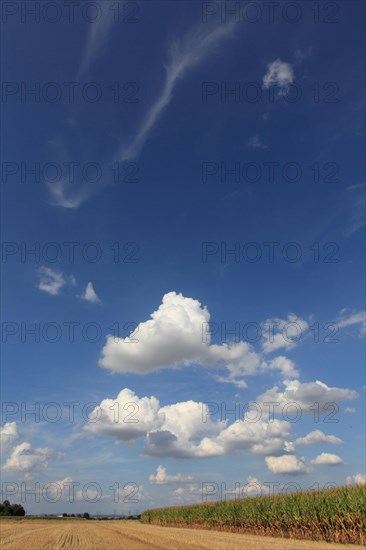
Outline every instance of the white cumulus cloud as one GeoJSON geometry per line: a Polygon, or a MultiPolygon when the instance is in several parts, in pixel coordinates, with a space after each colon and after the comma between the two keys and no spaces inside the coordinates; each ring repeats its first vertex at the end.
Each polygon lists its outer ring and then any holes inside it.
{"type": "Polygon", "coordinates": [[[296,404],[299,408],[299,414],[306,412],[312,414],[337,414],[337,402],[345,400],[353,400],[358,397],[358,393],[353,390],[344,388],[330,387],[326,384],[318,380],[313,382],[302,383],[298,380],[284,380],[282,385],[286,388],[282,392],[277,385],[257,398],[258,401],[263,403],[266,401],[279,403],[279,408],[291,402],[296,404]],[[316,403],[319,405],[314,409],[316,403]],[[332,407],[328,407],[331,403],[332,407]]]}
{"type": "Polygon", "coordinates": [[[150,315],[150,319],[140,323],[134,331],[133,335],[124,339],[109,335],[101,353],[99,365],[114,372],[130,372],[143,374],[169,368],[188,366],[194,364],[215,369],[225,369],[227,376],[217,376],[218,381],[234,383],[241,387],[246,387],[244,377],[275,370],[280,371],[284,377],[295,377],[299,374],[292,361],[283,356],[277,357],[269,361],[264,361],[261,354],[255,351],[251,345],[244,341],[219,344],[211,344],[211,334],[207,329],[210,319],[210,313],[199,301],[174,292],[169,292],[163,296],[162,304],[150,315]]]}
{"type": "Polygon", "coordinates": [[[171,495],[172,499],[172,504],[189,504],[196,503],[202,500],[202,486],[195,483],[191,483],[183,487],[179,487],[174,490],[171,495]]]}
{"type": "Polygon", "coordinates": [[[84,292],[81,297],[84,300],[93,303],[101,303],[101,301],[96,293],[94,288],[92,282],[88,282],[84,292]]]}
{"type": "Polygon", "coordinates": [[[66,284],[66,280],[61,272],[53,270],[50,268],[43,266],[39,268],[38,273],[39,281],[38,286],[39,290],[46,292],[52,296],[58,295],[63,286],[66,284]]]}
{"type": "Polygon", "coordinates": [[[322,431],[318,430],[314,430],[305,436],[296,439],[295,443],[298,445],[310,445],[320,443],[340,444],[342,441],[341,439],[333,435],[325,435],[322,431]]]}
{"type": "Polygon", "coordinates": [[[16,422],[6,422],[0,429],[0,444],[1,454],[4,454],[8,452],[16,441],[18,441],[20,436],[19,435],[17,426],[16,422]]]}
{"type": "Polygon", "coordinates": [[[337,455],[329,453],[325,453],[323,452],[310,462],[313,464],[324,465],[334,465],[343,464],[343,462],[342,458],[337,455]]]}
{"type": "Polygon", "coordinates": [[[347,484],[350,485],[362,485],[366,484],[366,474],[357,473],[357,474],[351,476],[347,476],[346,481],[347,484]]]}
{"type": "Polygon", "coordinates": [[[182,483],[191,483],[193,480],[192,476],[185,476],[179,473],[174,475],[168,475],[166,469],[161,465],[159,465],[155,474],[151,474],[149,477],[149,481],[152,483],[157,484],[182,483]]]}
{"type": "Polygon", "coordinates": [[[265,459],[268,468],[272,473],[277,474],[295,474],[306,473],[308,472],[308,468],[305,463],[304,459],[298,457],[294,455],[284,455],[280,456],[267,456],[265,459]]]}
{"type": "Polygon", "coordinates": [[[292,313],[287,315],[287,319],[274,318],[268,319],[262,323],[262,334],[264,339],[263,348],[264,353],[271,353],[282,348],[289,350],[295,347],[303,339],[305,334],[309,327],[308,322],[292,313]]]}
{"type": "Polygon", "coordinates": [[[280,95],[284,95],[288,92],[289,86],[294,82],[294,76],[293,67],[290,63],[284,62],[279,58],[267,65],[267,71],[263,78],[263,87],[268,88],[272,86],[278,86],[280,95]]]}
{"type": "Polygon", "coordinates": [[[89,416],[94,420],[86,424],[84,429],[97,435],[113,437],[116,442],[132,442],[142,437],[144,443],[144,454],[150,456],[184,458],[218,456],[243,453],[260,454],[276,453],[282,450],[291,428],[291,422],[276,419],[270,422],[259,420],[253,423],[251,413],[249,413],[250,419],[246,417],[229,425],[227,420],[223,421],[206,418],[206,404],[193,401],[180,402],[162,407],[155,397],[139,397],[133,392],[126,388],[119,393],[116,400],[104,399],[89,416]]]}
{"type": "Polygon", "coordinates": [[[295,365],[293,361],[284,356],[278,356],[269,362],[264,362],[261,367],[270,370],[278,370],[284,377],[289,378],[294,378],[299,375],[299,371],[295,367],[295,365]]]}
{"type": "Polygon", "coordinates": [[[32,449],[30,442],[22,442],[13,449],[11,454],[2,468],[3,471],[10,472],[14,472],[27,473],[35,471],[39,471],[47,469],[48,465],[50,459],[59,459],[63,454],[53,451],[55,450],[48,448],[40,448],[32,449]]]}
{"type": "Polygon", "coordinates": [[[134,333],[136,341],[132,342],[130,338],[118,339],[111,335],[107,337],[107,341],[102,351],[101,366],[116,372],[129,372],[146,373],[165,368],[169,368],[179,365],[186,365],[198,360],[202,355],[207,356],[207,347],[202,338],[202,327],[204,323],[209,321],[210,316],[206,308],[201,307],[199,302],[190,298],[186,298],[174,292],[170,292],[163,297],[162,303],[156,311],[151,314],[151,319],[138,325],[134,333]]]}
{"type": "Polygon", "coordinates": [[[160,411],[160,402],[154,397],[144,397],[140,399],[132,390],[125,388],[118,395],[114,400],[109,398],[102,400],[89,417],[94,420],[85,425],[85,430],[101,435],[113,436],[117,442],[128,441],[144,436],[151,430],[157,429],[163,425],[164,418],[160,411]]]}

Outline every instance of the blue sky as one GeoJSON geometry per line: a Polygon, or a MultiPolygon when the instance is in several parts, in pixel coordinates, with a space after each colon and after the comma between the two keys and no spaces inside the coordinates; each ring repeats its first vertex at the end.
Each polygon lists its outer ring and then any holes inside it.
{"type": "Polygon", "coordinates": [[[73,19],[63,5],[57,12],[28,13],[24,1],[3,10],[3,158],[2,162],[3,232],[2,412],[3,482],[40,490],[46,483],[57,483],[64,493],[52,504],[43,494],[38,500],[5,489],[10,500],[21,499],[28,511],[123,513],[149,507],[203,501],[202,484],[213,483],[212,498],[222,499],[221,482],[229,489],[251,483],[246,495],[295,482],[303,491],[318,483],[361,483],[365,474],[364,435],[365,356],[364,233],[365,188],[364,171],[364,5],[356,1],[322,4],[282,2],[273,14],[263,3],[239,2],[230,14],[222,2],[107,2],[77,5],[73,19]],[[221,407],[242,412],[250,401],[260,409],[259,421],[229,413],[220,418],[221,407]],[[88,482],[99,483],[102,495],[94,503],[82,491],[88,482]],[[76,502],[68,502],[66,487],[75,484],[76,502]],[[21,411],[40,406],[37,419],[21,411]],[[117,483],[121,489],[117,503],[110,487],[117,483]],[[66,403],[76,403],[71,421],[66,403]],[[265,403],[276,403],[274,418],[265,403]],[[302,417],[293,421],[294,405],[302,417]],[[95,423],[85,416],[95,410],[95,423]],[[49,421],[57,409],[61,418],[49,421]]]}

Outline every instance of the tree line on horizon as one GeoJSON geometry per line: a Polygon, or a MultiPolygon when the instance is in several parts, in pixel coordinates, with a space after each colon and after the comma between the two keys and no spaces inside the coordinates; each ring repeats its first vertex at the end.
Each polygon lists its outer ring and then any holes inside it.
{"type": "Polygon", "coordinates": [[[12,504],[7,500],[6,500],[1,504],[0,505],[0,516],[25,516],[26,514],[25,510],[21,504],[12,504]]]}

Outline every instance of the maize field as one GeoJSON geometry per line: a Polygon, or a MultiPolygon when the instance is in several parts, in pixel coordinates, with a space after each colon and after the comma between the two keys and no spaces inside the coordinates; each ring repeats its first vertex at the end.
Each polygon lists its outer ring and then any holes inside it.
{"type": "Polygon", "coordinates": [[[207,528],[225,531],[248,533],[271,536],[312,540],[350,544],[366,544],[366,486],[344,487],[318,491],[309,491],[301,493],[230,500],[202,504],[152,509],[142,513],[141,522],[165,526],[207,528]]]}

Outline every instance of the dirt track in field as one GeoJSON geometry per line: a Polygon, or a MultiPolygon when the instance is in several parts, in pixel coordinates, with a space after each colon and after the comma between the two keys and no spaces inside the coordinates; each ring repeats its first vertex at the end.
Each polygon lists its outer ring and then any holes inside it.
{"type": "Polygon", "coordinates": [[[358,549],[364,547],[353,545],[345,545],[257,536],[195,529],[164,527],[142,524],[137,521],[119,521],[55,520],[12,520],[2,519],[0,523],[0,546],[2,550],[115,550],[121,549],[132,550],[250,550],[333,550],[358,549]]]}

